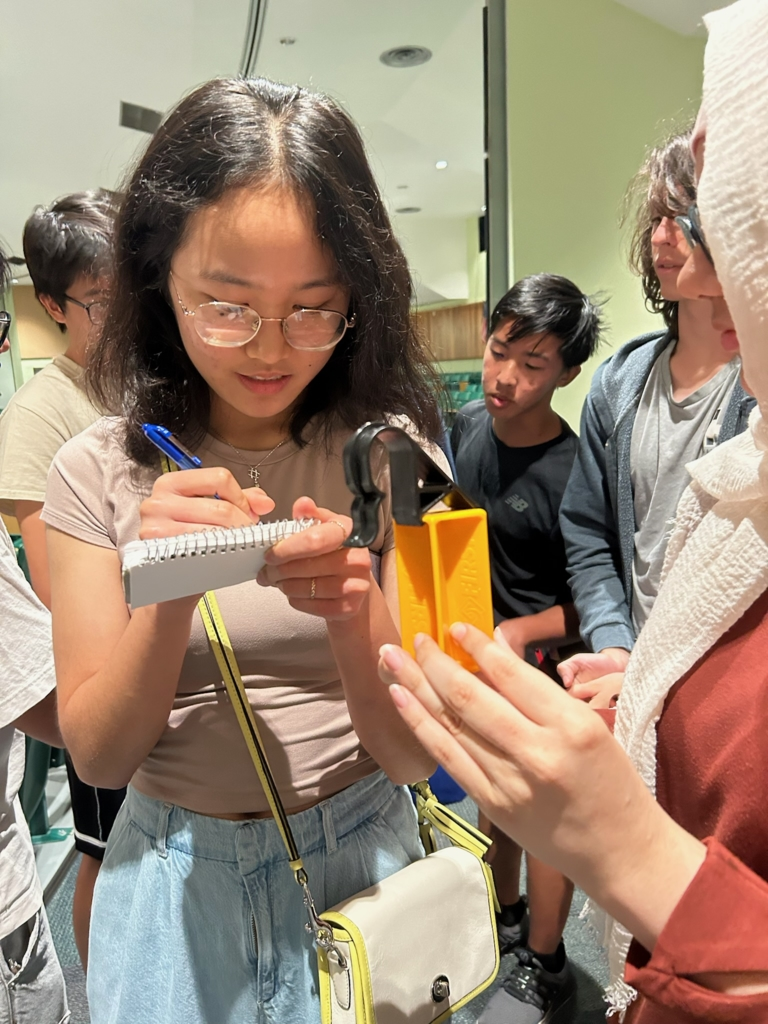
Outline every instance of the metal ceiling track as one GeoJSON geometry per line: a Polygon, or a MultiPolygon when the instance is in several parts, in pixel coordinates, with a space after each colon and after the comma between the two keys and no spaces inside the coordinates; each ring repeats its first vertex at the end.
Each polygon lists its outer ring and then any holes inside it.
{"type": "Polygon", "coordinates": [[[248,23],[240,69],[241,77],[251,77],[255,75],[258,56],[262,40],[267,11],[267,0],[250,0],[248,23]]]}

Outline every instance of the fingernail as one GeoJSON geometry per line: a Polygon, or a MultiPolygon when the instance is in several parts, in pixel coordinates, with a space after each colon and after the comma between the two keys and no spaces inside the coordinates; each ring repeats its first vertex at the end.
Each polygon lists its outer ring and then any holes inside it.
{"type": "Polygon", "coordinates": [[[417,633],[415,636],[413,641],[414,649],[418,649],[422,643],[427,637],[427,634],[421,633],[417,633]]]}
{"type": "Polygon", "coordinates": [[[396,646],[387,644],[382,646],[379,653],[384,663],[389,670],[396,672],[402,668],[404,664],[404,659],[401,650],[396,646]]]}
{"type": "Polygon", "coordinates": [[[389,686],[389,692],[393,702],[398,709],[403,709],[408,704],[409,696],[406,690],[397,684],[393,684],[389,686]]]}
{"type": "Polygon", "coordinates": [[[465,623],[459,622],[452,624],[449,631],[451,635],[454,639],[459,641],[464,638],[467,632],[467,627],[465,623]]]}

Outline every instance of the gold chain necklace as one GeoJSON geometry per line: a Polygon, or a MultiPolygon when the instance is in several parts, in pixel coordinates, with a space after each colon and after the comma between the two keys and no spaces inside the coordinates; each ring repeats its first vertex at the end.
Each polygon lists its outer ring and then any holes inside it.
{"type": "MultiPolygon", "coordinates": [[[[248,474],[254,486],[259,486],[260,475],[259,470],[269,457],[281,447],[290,438],[285,438],[276,445],[256,464],[249,463],[245,457],[242,451],[225,439],[214,434],[213,436],[227,445],[235,451],[244,461],[242,464],[248,466],[248,474]]],[[[276,465],[290,457],[296,452],[290,452],[287,456],[269,465],[276,465]]]]}

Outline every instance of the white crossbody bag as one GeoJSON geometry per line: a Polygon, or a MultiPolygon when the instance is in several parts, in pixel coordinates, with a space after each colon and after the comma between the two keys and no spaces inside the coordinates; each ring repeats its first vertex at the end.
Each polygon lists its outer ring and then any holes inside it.
{"type": "Polygon", "coordinates": [[[208,638],[276,824],[282,837],[295,879],[301,887],[318,958],[322,1024],[425,1024],[445,1020],[493,982],[500,967],[495,915],[497,905],[490,867],[482,860],[491,840],[450,810],[437,802],[426,782],[414,787],[420,834],[427,856],[319,915],[311,895],[308,878],[273,778],[216,599],[211,591],[198,603],[208,638]],[[436,850],[432,826],[450,838],[451,848],[436,850]]]}

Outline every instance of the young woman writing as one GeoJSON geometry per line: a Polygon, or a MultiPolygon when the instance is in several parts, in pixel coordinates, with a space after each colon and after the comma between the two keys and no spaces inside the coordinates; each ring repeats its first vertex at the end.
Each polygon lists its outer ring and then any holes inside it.
{"type": "Polygon", "coordinates": [[[120,554],[127,541],[207,528],[247,525],[262,517],[316,517],[320,524],[275,546],[258,580],[220,592],[219,603],[320,910],[399,869],[421,855],[412,804],[402,785],[428,776],[433,764],[397,714],[376,679],[377,647],[399,636],[392,617],[393,541],[387,513],[372,552],[339,548],[350,527],[340,450],[353,428],[368,419],[404,416],[424,438],[439,433],[431,373],[409,319],[410,280],[354,126],[339,108],[323,97],[260,80],[216,80],[196,90],[173,111],[154,137],[128,184],[118,230],[115,284],[108,319],[90,366],[91,386],[116,417],[105,418],[61,450],[52,470],[44,515],[48,526],[62,733],[81,777],[99,786],[131,786],[109,844],[94,903],[88,982],[93,1023],[319,1020],[313,952],[296,886],[192,598],[128,611],[120,587],[120,554]],[[157,454],[140,433],[142,421],[165,424],[199,454],[204,468],[161,475],[157,454]]]}

